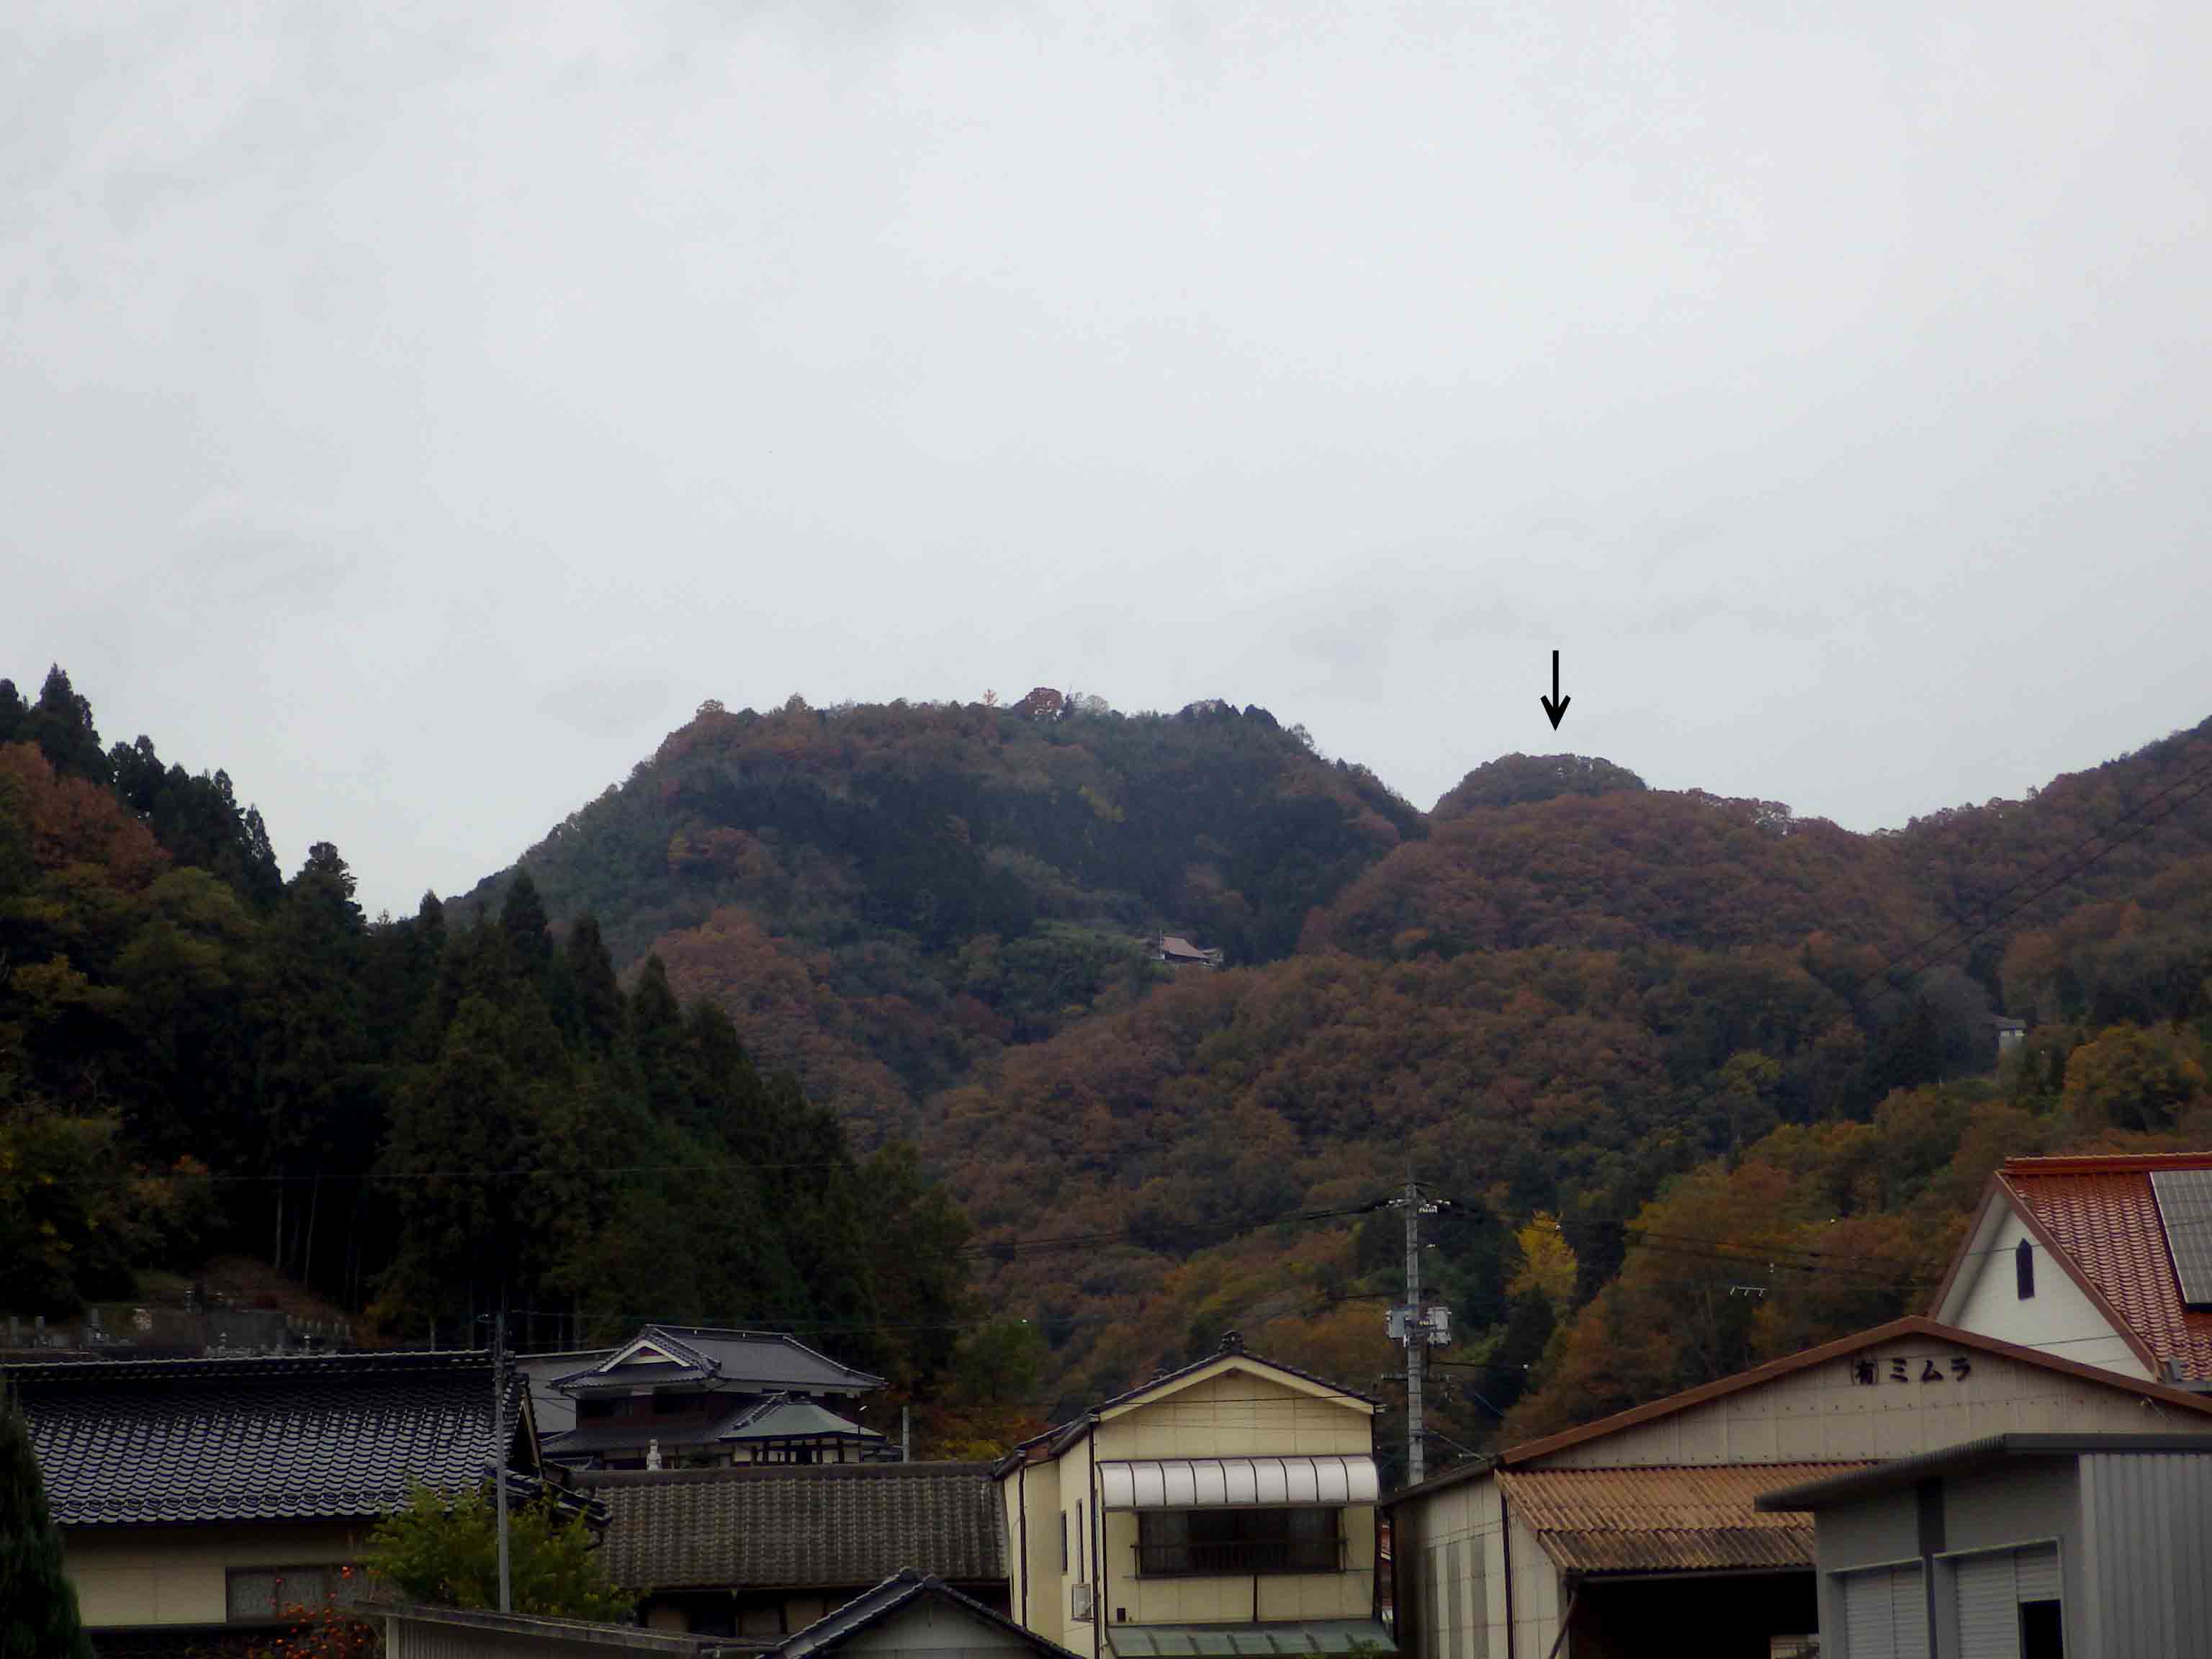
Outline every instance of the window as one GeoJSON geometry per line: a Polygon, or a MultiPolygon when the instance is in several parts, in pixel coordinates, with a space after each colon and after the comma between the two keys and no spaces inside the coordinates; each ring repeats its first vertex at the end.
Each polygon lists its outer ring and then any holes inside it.
{"type": "Polygon", "coordinates": [[[588,1398],[577,1402],[576,1413],[579,1420],[606,1419],[616,1415],[616,1401],[601,1398],[588,1398]]]}
{"type": "Polygon", "coordinates": [[[699,1397],[672,1393],[656,1393],[652,1397],[651,1414],[656,1417],[689,1414],[699,1397]]]}
{"type": "Polygon", "coordinates": [[[1069,1530],[1069,1516],[1067,1511],[1060,1511],[1061,1527],[1060,1532],[1060,1571],[1064,1574],[1069,1571],[1070,1564],[1069,1530]]]}
{"type": "Polygon", "coordinates": [[[1204,1576],[1337,1572],[1343,1565],[1338,1510],[1325,1508],[1287,1508],[1140,1511],[1136,1571],[1142,1577],[1204,1576]]]}
{"type": "Polygon", "coordinates": [[[2032,1299],[2035,1293],[2033,1255],[2031,1242],[2024,1237],[2019,1243],[2015,1250],[2016,1285],[2018,1300],[2032,1299]]]}
{"type": "Polygon", "coordinates": [[[297,1607],[316,1608],[328,1601],[342,1603],[360,1600],[366,1588],[358,1574],[338,1565],[298,1565],[233,1570],[227,1574],[226,1619],[229,1622],[258,1622],[284,1619],[297,1607]]]}

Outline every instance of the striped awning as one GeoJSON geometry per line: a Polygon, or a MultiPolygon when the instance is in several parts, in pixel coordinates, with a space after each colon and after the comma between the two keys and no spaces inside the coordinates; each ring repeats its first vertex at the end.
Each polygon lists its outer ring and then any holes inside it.
{"type": "Polygon", "coordinates": [[[1113,1510],[1368,1504],[1377,1501],[1380,1484],[1374,1459],[1363,1455],[1103,1462],[1097,1466],[1103,1508],[1113,1510]]]}

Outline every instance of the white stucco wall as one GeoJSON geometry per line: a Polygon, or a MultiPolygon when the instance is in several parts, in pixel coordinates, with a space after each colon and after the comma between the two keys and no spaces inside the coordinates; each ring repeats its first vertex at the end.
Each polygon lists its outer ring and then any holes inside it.
{"type": "Polygon", "coordinates": [[[1987,1224],[1978,1231],[1972,1255],[1945,1301],[1944,1322],[1983,1334],[2135,1377],[2153,1376],[2111,1323],[2051,1254],[2033,1240],[2024,1222],[2008,1202],[1999,1200],[1987,1224]],[[2034,1296],[2024,1301],[2018,1296],[2015,1250],[2022,1240],[2029,1241],[2034,1261],[2034,1296]]]}

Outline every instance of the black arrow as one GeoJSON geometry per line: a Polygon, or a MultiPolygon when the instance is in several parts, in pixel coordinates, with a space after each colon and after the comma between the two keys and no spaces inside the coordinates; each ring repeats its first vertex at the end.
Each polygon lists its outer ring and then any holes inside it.
{"type": "Polygon", "coordinates": [[[1552,653],[1552,696],[1539,698],[1554,731],[1558,728],[1566,711],[1571,698],[1559,695],[1559,653],[1555,648],[1552,653]]]}

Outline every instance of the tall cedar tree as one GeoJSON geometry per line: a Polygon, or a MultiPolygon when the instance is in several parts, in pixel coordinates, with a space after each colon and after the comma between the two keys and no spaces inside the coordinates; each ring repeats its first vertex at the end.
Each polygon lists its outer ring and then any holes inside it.
{"type": "Polygon", "coordinates": [[[0,1659],[92,1659],[93,1649],[81,1626],[76,1590],[64,1575],[61,1537],[50,1516],[41,1474],[25,1422],[13,1394],[0,1389],[0,1659]]]}

